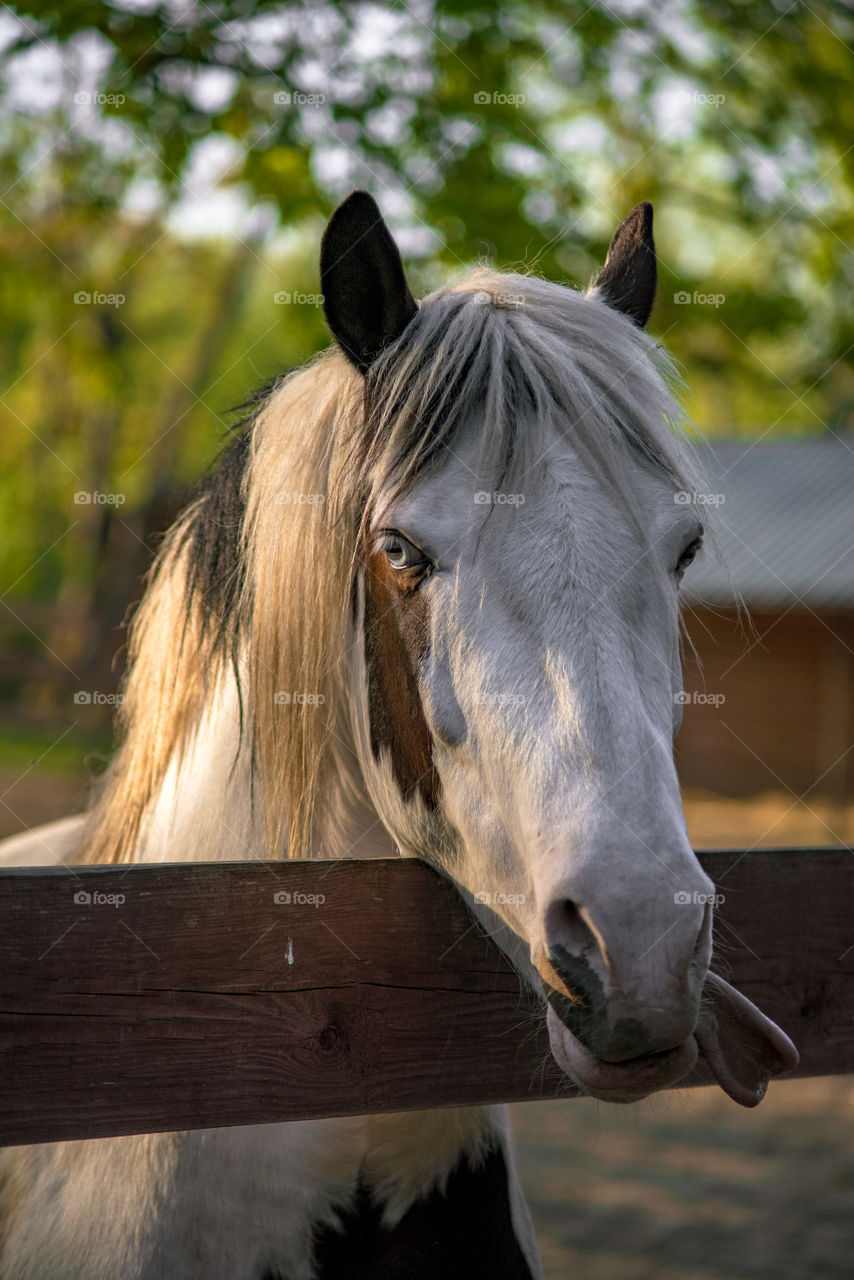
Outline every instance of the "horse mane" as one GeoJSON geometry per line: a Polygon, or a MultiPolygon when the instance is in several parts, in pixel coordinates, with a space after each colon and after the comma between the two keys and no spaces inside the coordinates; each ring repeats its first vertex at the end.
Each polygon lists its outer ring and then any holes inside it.
{"type": "Polygon", "coordinates": [[[642,529],[640,512],[626,476],[628,452],[669,477],[675,488],[695,492],[696,480],[673,393],[674,368],[650,336],[601,300],[540,279],[481,270],[425,299],[403,334],[362,377],[335,348],[273,385],[163,543],[132,627],[120,725],[125,736],[81,837],[80,859],[92,863],[130,860],[146,813],[172,760],[188,749],[208,701],[230,674],[237,678],[241,701],[241,749],[250,749],[265,820],[268,856],[308,857],[324,845],[322,813],[364,796],[349,720],[347,693],[358,544],[373,509],[406,491],[423,471],[439,461],[469,423],[481,422],[481,450],[499,483],[523,483],[525,469],[543,455],[551,428],[569,435],[588,466],[608,483],[642,529]]]}

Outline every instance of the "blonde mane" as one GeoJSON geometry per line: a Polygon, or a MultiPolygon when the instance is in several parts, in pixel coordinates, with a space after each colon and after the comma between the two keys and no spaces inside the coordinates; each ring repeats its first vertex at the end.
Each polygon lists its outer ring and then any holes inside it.
{"type": "Polygon", "coordinates": [[[187,750],[208,702],[222,681],[237,676],[243,700],[242,750],[250,750],[264,815],[268,856],[311,857],[323,844],[323,810],[364,796],[347,707],[354,581],[360,536],[376,503],[411,486],[421,472],[442,458],[466,423],[480,422],[483,454],[499,479],[521,478],[553,428],[569,433],[587,463],[608,480],[631,511],[635,502],[626,479],[628,451],[669,476],[675,489],[695,490],[692,461],[679,432],[680,412],[671,394],[672,368],[649,335],[603,302],[537,278],[482,271],[427,298],[404,333],[362,378],[337,350],[330,350],[276,385],[255,416],[242,484],[243,520],[238,536],[242,572],[231,618],[212,617],[203,590],[196,589],[191,536],[202,500],[191,506],[166,539],[133,626],[121,724],[126,736],[80,839],[80,861],[132,861],[141,826],[172,759],[187,750]]]}

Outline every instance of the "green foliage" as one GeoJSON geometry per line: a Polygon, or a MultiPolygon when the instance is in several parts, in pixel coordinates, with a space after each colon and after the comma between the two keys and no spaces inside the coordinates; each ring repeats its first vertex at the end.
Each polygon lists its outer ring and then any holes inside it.
{"type": "MultiPolygon", "coordinates": [[[[16,7],[24,22],[8,54],[51,46],[60,50],[65,83],[52,127],[67,129],[58,155],[64,204],[79,202],[89,216],[117,213],[134,178],[158,182],[163,202],[179,198],[199,140],[215,138],[233,147],[233,162],[221,182],[275,209],[282,225],[303,224],[357,184],[384,195],[400,221],[430,230],[426,256],[450,268],[487,255],[504,264],[532,263],[546,275],[584,279],[600,259],[616,220],[640,197],[656,200],[665,271],[657,323],[691,373],[693,411],[706,429],[755,430],[777,421],[788,430],[817,429],[849,412],[852,385],[844,357],[852,342],[850,240],[854,106],[851,90],[854,13],[842,2],[691,0],[490,5],[474,0],[436,0],[419,8],[338,0],[227,0],[180,8],[170,3],[24,2],[16,7]],[[93,91],[82,49],[97,42],[104,116],[132,140],[130,152],[101,164],[72,100],[80,85],[93,91]],[[725,294],[724,310],[674,309],[674,293],[725,294]],[[74,160],[78,182],[60,170],[74,160]]],[[[6,153],[4,164],[12,178],[16,162],[6,153]]]]}

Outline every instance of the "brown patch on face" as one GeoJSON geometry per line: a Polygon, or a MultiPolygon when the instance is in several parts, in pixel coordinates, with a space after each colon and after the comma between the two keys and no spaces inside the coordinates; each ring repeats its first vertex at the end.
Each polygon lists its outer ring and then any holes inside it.
{"type": "Polygon", "coordinates": [[[406,799],[418,791],[429,808],[434,808],[438,802],[439,782],[432,758],[432,741],[423,712],[415,674],[427,650],[429,629],[426,598],[417,589],[421,576],[419,572],[393,569],[382,551],[367,551],[363,557],[365,609],[364,625],[371,749],[376,757],[384,747],[389,752],[395,779],[406,799]]]}

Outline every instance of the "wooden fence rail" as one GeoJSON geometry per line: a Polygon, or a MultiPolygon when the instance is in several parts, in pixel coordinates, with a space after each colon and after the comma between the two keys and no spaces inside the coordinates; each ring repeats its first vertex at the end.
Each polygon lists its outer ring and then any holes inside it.
{"type": "MultiPolygon", "coordinates": [[[[418,861],[184,864],[0,870],[0,1143],[8,1144],[255,1123],[470,1103],[571,1096],[572,1092],[550,1059],[543,1018],[502,955],[473,921],[453,886],[418,861]]],[[[835,848],[703,853],[701,860],[725,899],[717,912],[721,971],[788,1032],[801,1051],[800,1075],[854,1072],[854,851],[835,848]]]]}

